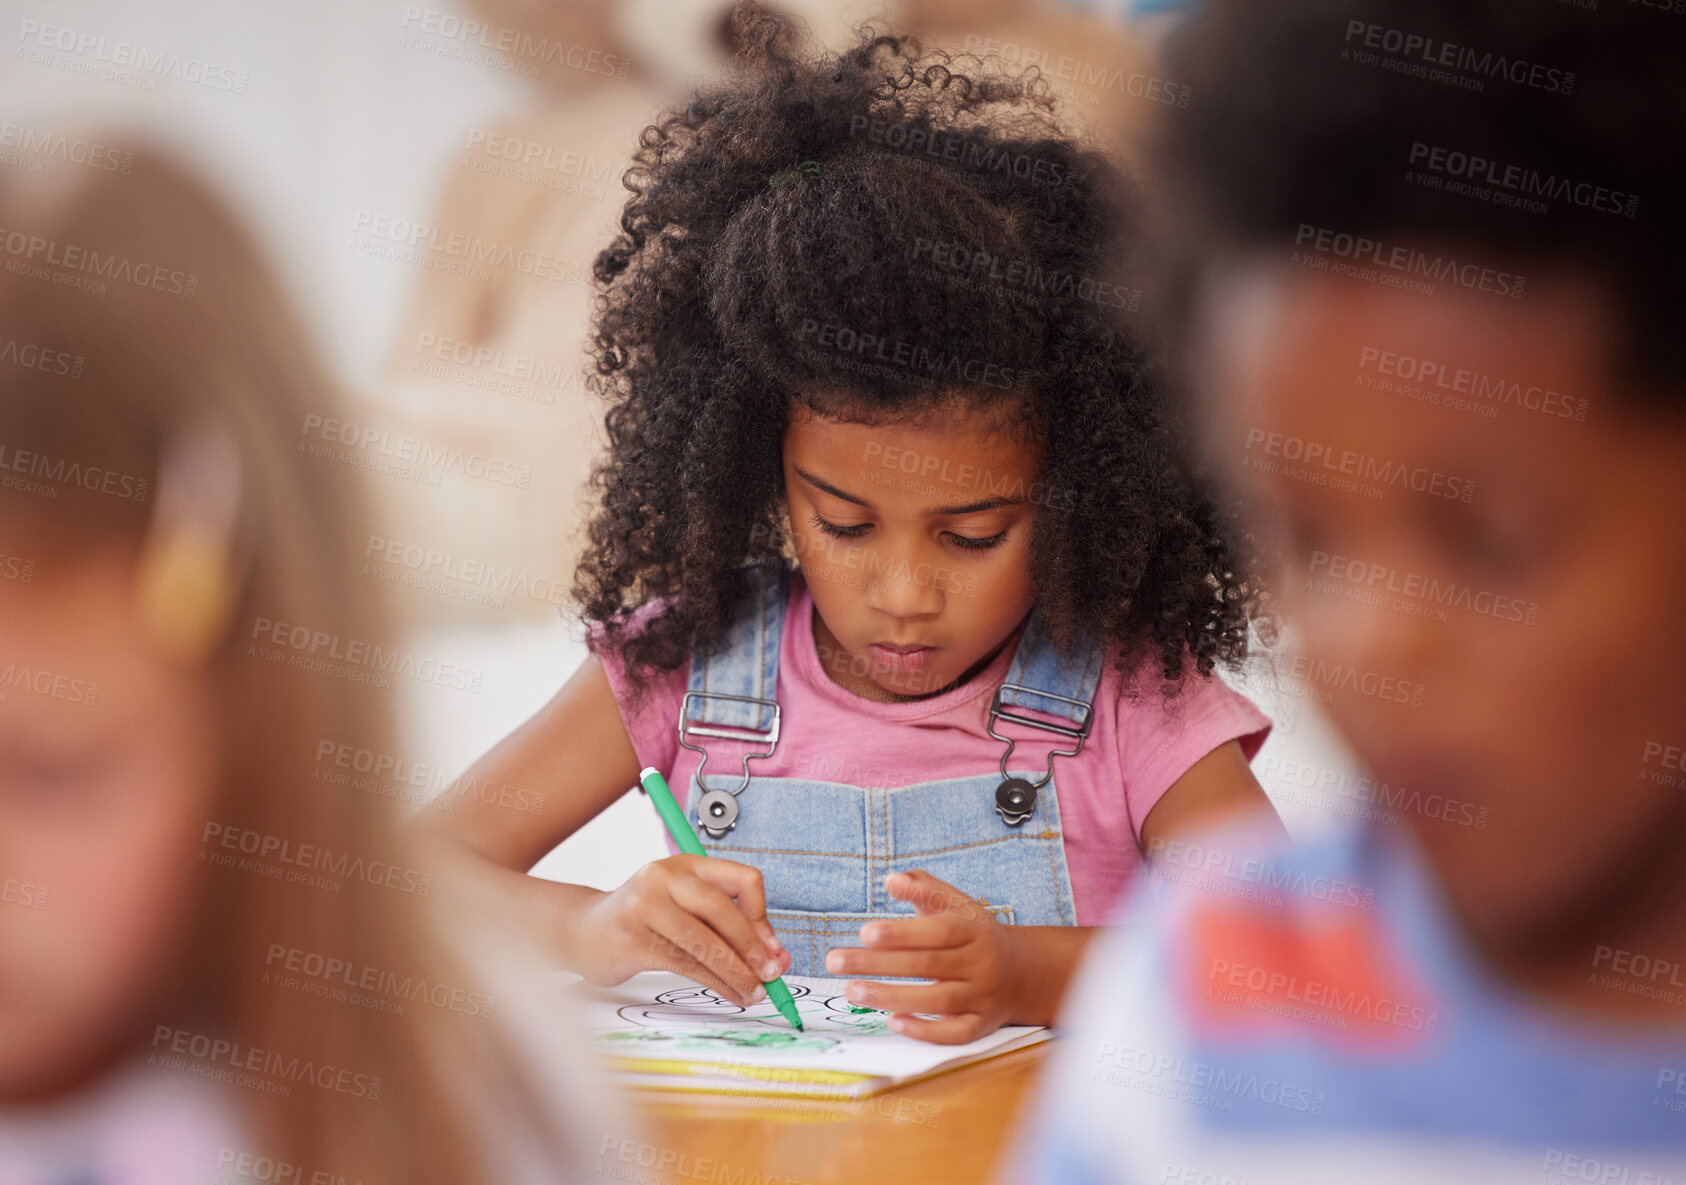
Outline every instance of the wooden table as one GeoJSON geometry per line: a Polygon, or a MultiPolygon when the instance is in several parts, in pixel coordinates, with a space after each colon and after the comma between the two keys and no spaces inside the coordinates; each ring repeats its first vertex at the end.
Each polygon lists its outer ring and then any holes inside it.
{"type": "Polygon", "coordinates": [[[635,1100],[649,1139],[670,1155],[675,1152],[692,1158],[665,1177],[677,1183],[755,1181],[765,1185],[972,1185],[989,1181],[1032,1086],[1050,1054],[1053,1043],[1044,1043],[863,1100],[836,1102],[730,1096],[639,1093],[635,1100]]]}

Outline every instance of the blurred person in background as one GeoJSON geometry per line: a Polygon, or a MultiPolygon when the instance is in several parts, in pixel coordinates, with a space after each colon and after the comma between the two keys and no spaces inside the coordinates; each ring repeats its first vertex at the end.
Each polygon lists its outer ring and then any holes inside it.
{"type": "Polygon", "coordinates": [[[0,180],[0,1069],[0,1181],[19,1184],[336,1179],[397,1184],[577,1180],[610,1119],[580,1077],[562,1021],[534,1022],[517,953],[476,923],[473,939],[432,912],[438,887],[400,838],[385,789],[338,776],[338,754],[395,755],[377,654],[394,654],[380,605],[353,583],[363,516],[355,470],[309,457],[300,441],[307,416],[335,414],[336,395],[255,246],[200,183],[151,149],[127,144],[132,170],[9,174],[0,180]]]}
{"type": "Polygon", "coordinates": [[[1072,992],[1066,1040],[1007,1180],[1014,1182],[1678,1182],[1686,1179],[1686,913],[1686,340],[1682,335],[1686,118],[1676,82],[1686,28],[1677,6],[1212,0],[1174,46],[1168,66],[1198,97],[1165,136],[1160,181],[1173,217],[1166,242],[1182,292],[1169,311],[1204,407],[1210,451],[1249,498],[1283,559],[1283,617],[1300,632],[1296,667],[1326,691],[1326,710],[1401,810],[1323,844],[1217,864],[1204,880],[1134,897],[1122,932],[1097,947],[1072,992]]]}

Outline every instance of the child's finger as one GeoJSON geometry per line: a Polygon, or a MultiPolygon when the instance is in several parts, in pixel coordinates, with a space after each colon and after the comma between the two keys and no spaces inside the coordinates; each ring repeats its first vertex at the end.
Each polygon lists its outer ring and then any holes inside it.
{"type": "Polygon", "coordinates": [[[717,886],[736,900],[738,909],[756,929],[773,955],[782,955],[784,951],[767,918],[764,882],[759,869],[738,862],[717,858],[697,861],[693,868],[697,876],[717,886]]]}
{"type": "Polygon", "coordinates": [[[973,1013],[964,1013],[933,1020],[911,1015],[893,1015],[888,1023],[891,1030],[915,1039],[938,1044],[965,1044],[979,1039],[993,1031],[993,1027],[986,1024],[980,1015],[973,1013]]]}
{"type": "Polygon", "coordinates": [[[966,1010],[974,1000],[974,987],[966,982],[951,980],[928,984],[887,983],[872,981],[850,981],[845,987],[845,997],[852,1004],[894,1013],[920,1013],[936,1015],[958,1014],[966,1010]]]}
{"type": "Polygon", "coordinates": [[[738,991],[708,969],[704,964],[693,958],[684,950],[670,943],[665,943],[671,957],[660,969],[674,972],[714,992],[723,998],[745,1007],[761,1002],[756,998],[744,999],[738,991]]]}
{"type": "Polygon", "coordinates": [[[953,886],[941,881],[920,869],[909,872],[886,874],[885,888],[893,897],[912,904],[919,913],[946,913],[973,920],[988,916],[987,910],[977,901],[953,886]]]}
{"type": "Polygon", "coordinates": [[[869,922],[862,925],[859,934],[863,946],[874,949],[929,950],[952,948],[963,945],[972,938],[964,925],[949,915],[923,915],[912,918],[869,922]]]}
{"type": "Polygon", "coordinates": [[[758,982],[765,982],[779,975],[780,967],[751,924],[728,894],[718,886],[697,878],[678,878],[673,883],[671,891],[673,901],[690,914],[706,923],[741,959],[743,965],[756,976],[758,982]]]}
{"type": "Polygon", "coordinates": [[[750,1003],[761,986],[761,982],[734,951],[709,927],[675,903],[668,901],[657,907],[649,924],[653,931],[681,953],[698,963],[724,986],[727,997],[741,1004],[750,1003]]]}
{"type": "Polygon", "coordinates": [[[957,950],[880,950],[838,947],[831,950],[826,957],[826,971],[832,975],[881,976],[938,979],[960,978],[964,970],[965,956],[957,950]]]}

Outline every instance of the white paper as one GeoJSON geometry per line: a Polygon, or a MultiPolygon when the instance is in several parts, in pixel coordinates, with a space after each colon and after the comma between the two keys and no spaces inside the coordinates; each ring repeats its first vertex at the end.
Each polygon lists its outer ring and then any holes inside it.
{"type": "Polygon", "coordinates": [[[937,1045],[890,1032],[887,1012],[855,1010],[844,997],[844,979],[785,976],[805,1028],[795,1031],[769,1000],[745,1009],[676,974],[647,971],[612,989],[581,983],[569,989],[597,1047],[608,1056],[689,1065],[690,1070],[671,1067],[652,1071],[696,1078],[689,1086],[702,1089],[747,1089],[814,1094],[813,1072],[829,1071],[881,1080],[854,1084],[839,1080],[836,1092],[847,1095],[874,1089],[1049,1038],[1048,1029],[1011,1025],[966,1045],[937,1045]]]}

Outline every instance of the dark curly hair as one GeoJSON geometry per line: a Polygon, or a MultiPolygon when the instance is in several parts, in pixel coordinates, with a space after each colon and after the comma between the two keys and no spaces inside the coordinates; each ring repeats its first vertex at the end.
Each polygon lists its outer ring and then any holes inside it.
{"type": "Polygon", "coordinates": [[[1031,544],[1034,591],[1056,645],[1069,648],[1083,635],[1107,641],[1128,673],[1134,656],[1153,652],[1173,695],[1191,666],[1201,674],[1244,660],[1261,596],[1238,538],[1192,471],[1184,432],[1149,361],[1126,328],[1136,192],[1109,161],[1062,133],[1045,79],[987,60],[922,49],[914,40],[862,30],[853,49],[814,60],[796,53],[788,25],[747,3],[734,13],[739,68],[647,127],[623,183],[630,192],[614,242],[596,257],[595,381],[607,400],[608,454],[593,476],[601,498],[575,578],[574,598],[638,683],[714,645],[737,614],[749,562],[779,562],[790,541],[783,511],[782,441],[794,400],[827,416],[872,424],[915,417],[955,400],[972,409],[1022,417],[1040,450],[1044,488],[1071,494],[1037,514],[1031,544]],[[632,610],[660,597],[663,611],[634,625],[632,610]]]}
{"type": "Polygon", "coordinates": [[[1570,271],[1603,286],[1617,311],[1613,362],[1630,395],[1679,406],[1686,367],[1686,283],[1686,109],[1678,83],[1686,37],[1682,0],[1595,5],[1459,0],[1208,0],[1168,46],[1167,72],[1189,86],[1197,100],[1160,129],[1154,171],[1174,197],[1158,239],[1172,297],[1161,302],[1171,339],[1191,350],[1199,273],[1255,251],[1292,252],[1297,228],[1310,224],[1385,241],[1469,249],[1484,261],[1520,271],[1570,271]]]}

